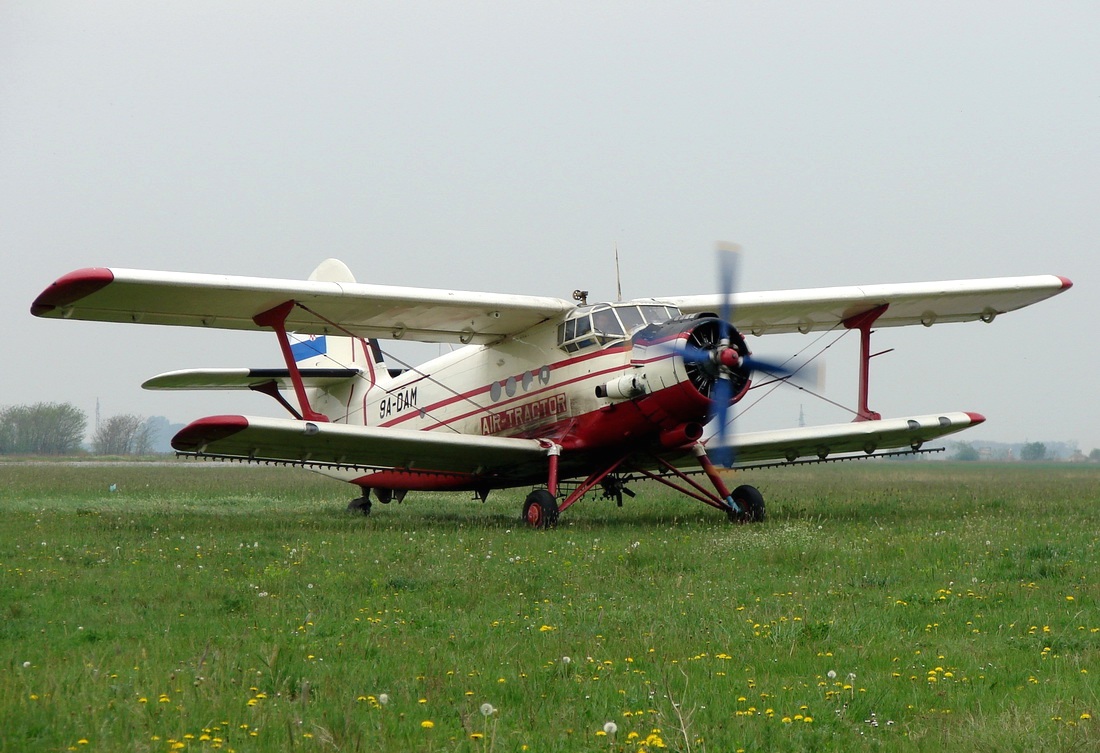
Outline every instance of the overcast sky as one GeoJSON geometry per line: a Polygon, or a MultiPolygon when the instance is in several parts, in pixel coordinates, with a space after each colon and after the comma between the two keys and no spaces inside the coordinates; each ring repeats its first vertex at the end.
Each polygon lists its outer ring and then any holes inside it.
{"type": "MultiPolygon", "coordinates": [[[[1095,283],[1100,267],[1100,4],[1093,2],[794,3],[484,2],[3,2],[0,6],[0,248],[6,263],[0,282],[0,311],[8,325],[0,404],[69,400],[89,412],[165,415],[177,423],[221,412],[279,415],[275,403],[251,393],[143,393],[139,383],[160,371],[199,366],[274,366],[281,362],[271,335],[39,320],[27,313],[33,297],[62,273],[91,265],[304,278],[324,257],[341,257],[364,282],[561,296],[586,287],[597,300],[615,295],[614,248],[619,248],[625,297],[716,292],[713,243],[730,239],[745,247],[738,286],[756,290],[1047,273],[1070,277],[1076,287],[1054,300],[984,323],[883,330],[874,339],[875,350],[896,349],[872,363],[871,407],[889,417],[969,409],[989,420],[963,437],[1009,441],[1076,440],[1085,452],[1100,445],[1095,283]]],[[[800,406],[809,424],[848,420],[850,415],[806,395],[777,393],[744,415],[746,429],[796,426],[800,406]]],[[[827,395],[853,406],[857,341],[850,335],[827,352],[827,395]]],[[[754,351],[775,356],[803,348],[809,337],[750,338],[754,351]]]]}

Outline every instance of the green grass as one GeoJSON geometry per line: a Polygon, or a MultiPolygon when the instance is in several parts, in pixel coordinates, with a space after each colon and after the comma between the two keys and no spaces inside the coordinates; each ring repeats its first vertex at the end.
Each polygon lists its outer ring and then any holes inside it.
{"type": "Polygon", "coordinates": [[[342,511],[354,489],[301,471],[214,465],[0,465],[4,519],[0,553],[0,751],[253,751],[640,751],[831,750],[980,751],[1095,750],[1100,744],[1100,602],[1097,511],[1100,471],[1097,467],[954,464],[925,462],[778,469],[744,476],[768,498],[769,522],[754,526],[731,525],[718,512],[647,485],[620,510],[611,502],[587,499],[566,513],[556,531],[532,532],[517,523],[523,492],[498,493],[485,505],[460,495],[412,495],[404,504],[376,505],[370,519],[342,511]]]}

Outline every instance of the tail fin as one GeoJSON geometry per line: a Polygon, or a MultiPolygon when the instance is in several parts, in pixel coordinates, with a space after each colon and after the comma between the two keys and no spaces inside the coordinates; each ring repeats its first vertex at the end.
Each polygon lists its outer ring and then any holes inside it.
{"type": "MultiPolygon", "coordinates": [[[[317,401],[313,407],[336,421],[358,423],[356,415],[362,412],[366,393],[377,385],[388,383],[391,377],[378,344],[370,339],[339,335],[300,335],[290,334],[291,349],[299,369],[357,368],[361,375],[346,385],[317,389],[310,399],[317,401]]],[[[322,262],[308,278],[312,281],[341,282],[355,282],[355,278],[348,267],[340,260],[330,258],[322,262]]]]}

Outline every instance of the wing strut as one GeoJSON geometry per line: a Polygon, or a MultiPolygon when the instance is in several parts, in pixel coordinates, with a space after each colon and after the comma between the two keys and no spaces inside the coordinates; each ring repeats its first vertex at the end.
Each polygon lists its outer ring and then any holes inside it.
{"type": "Polygon", "coordinates": [[[302,416],[285,397],[283,397],[275,380],[272,380],[248,387],[251,390],[263,394],[273,398],[291,414],[295,419],[302,420],[302,416]]]}
{"type": "Polygon", "coordinates": [[[286,320],[296,304],[294,300],[289,300],[253,317],[253,322],[259,326],[271,327],[275,331],[301,411],[301,416],[307,420],[322,422],[329,422],[328,417],[313,410],[310,405],[301,374],[295,361],[286,330],[286,320]]]}
{"type": "Polygon", "coordinates": [[[869,383],[869,363],[871,358],[890,351],[885,351],[875,354],[870,354],[870,342],[871,328],[874,323],[888,308],[890,304],[883,304],[875,308],[843,320],[843,325],[849,329],[858,329],[860,333],[860,348],[858,406],[855,422],[874,420],[880,420],[882,417],[880,413],[870,410],[868,405],[869,383]]]}

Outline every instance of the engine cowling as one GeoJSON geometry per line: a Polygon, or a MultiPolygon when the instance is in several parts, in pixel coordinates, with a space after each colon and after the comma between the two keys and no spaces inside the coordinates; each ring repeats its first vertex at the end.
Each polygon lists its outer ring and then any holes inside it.
{"type": "Polygon", "coordinates": [[[721,338],[723,328],[717,317],[704,315],[648,325],[632,335],[631,372],[596,388],[597,396],[609,400],[606,409],[587,414],[561,442],[566,450],[621,444],[625,440],[656,441],[665,447],[683,446],[698,440],[702,427],[711,415],[716,386],[720,378],[729,378],[734,403],[750,386],[751,370],[745,360],[750,354],[742,336],[731,327],[726,327],[728,338],[721,338]]]}
{"type": "Polygon", "coordinates": [[[723,340],[723,325],[717,317],[710,315],[700,315],[696,317],[677,319],[647,327],[634,335],[632,364],[642,367],[651,393],[686,381],[701,396],[709,400],[713,399],[717,381],[721,378],[729,378],[734,403],[743,396],[751,384],[752,371],[745,362],[750,353],[743,336],[729,324],[725,327],[727,338],[723,340]]]}

